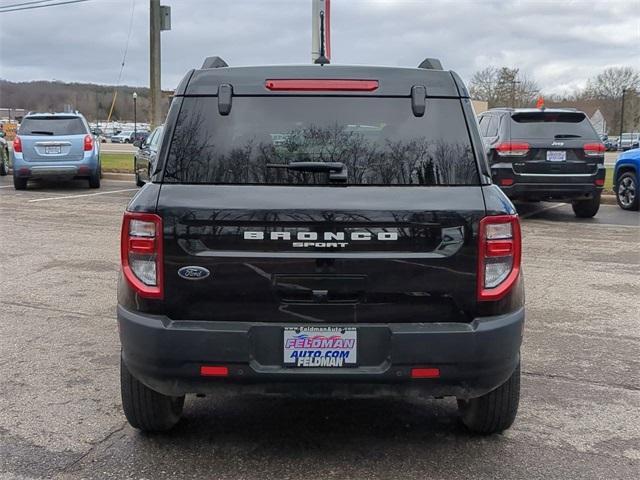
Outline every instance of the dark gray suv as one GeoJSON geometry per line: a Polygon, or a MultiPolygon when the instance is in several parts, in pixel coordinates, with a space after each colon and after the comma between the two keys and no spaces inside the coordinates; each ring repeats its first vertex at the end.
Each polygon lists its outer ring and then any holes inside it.
{"type": "Polygon", "coordinates": [[[480,132],[483,138],[493,180],[511,199],[525,200],[544,200],[571,201],[575,215],[579,217],[593,217],[599,209],[601,192],[604,186],[605,174],[604,159],[605,147],[586,115],[582,112],[568,109],[525,109],[495,108],[481,114],[478,119],[480,132]]]}

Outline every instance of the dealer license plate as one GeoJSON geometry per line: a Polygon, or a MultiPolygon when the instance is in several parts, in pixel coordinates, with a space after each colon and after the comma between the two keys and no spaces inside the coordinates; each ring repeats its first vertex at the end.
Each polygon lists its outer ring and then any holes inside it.
{"type": "Polygon", "coordinates": [[[546,154],[546,160],[548,161],[552,161],[556,162],[561,161],[566,161],[566,151],[547,151],[546,154]]]}
{"type": "Polygon", "coordinates": [[[61,146],[45,146],[45,154],[60,154],[61,152],[61,146]]]}
{"type": "Polygon", "coordinates": [[[297,367],[305,367],[328,368],[352,367],[357,365],[357,331],[355,327],[324,327],[309,326],[305,327],[284,327],[283,359],[284,366],[297,367]]]}

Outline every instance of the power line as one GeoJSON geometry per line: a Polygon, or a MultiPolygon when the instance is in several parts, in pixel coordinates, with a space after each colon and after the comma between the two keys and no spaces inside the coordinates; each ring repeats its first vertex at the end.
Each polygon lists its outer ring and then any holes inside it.
{"type": "Polygon", "coordinates": [[[9,12],[27,10],[55,6],[71,4],[80,3],[90,1],[88,0],[68,0],[55,3],[50,3],[43,5],[35,5],[16,7],[17,8],[0,7],[0,13],[5,13],[9,12]]]}
{"type": "Polygon", "coordinates": [[[31,1],[12,4],[0,6],[0,9],[10,8],[15,7],[19,7],[27,5],[37,4],[46,3],[53,1],[54,0],[38,0],[36,1],[31,1]]]}
{"type": "MultiPolygon", "coordinates": [[[[130,17],[127,37],[124,51],[120,69],[116,83],[116,86],[120,84],[121,79],[125,65],[127,55],[131,36],[134,18],[136,0],[132,0],[131,9],[131,13],[130,17]]],[[[115,104],[117,96],[117,89],[114,89],[114,93],[113,97],[112,102],[108,116],[107,123],[109,123],[115,104]]]]}

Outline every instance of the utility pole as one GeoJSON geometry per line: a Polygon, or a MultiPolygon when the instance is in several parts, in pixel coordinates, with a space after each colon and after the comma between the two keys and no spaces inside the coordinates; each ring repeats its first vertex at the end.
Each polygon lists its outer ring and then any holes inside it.
{"type": "Polygon", "coordinates": [[[514,108],[515,108],[515,99],[516,85],[521,83],[522,82],[518,81],[514,78],[510,83],[511,83],[511,107],[514,108]]]}
{"type": "Polygon", "coordinates": [[[152,127],[156,127],[162,123],[161,115],[161,64],[160,7],[160,0],[150,0],[150,79],[151,121],[152,127]]]}
{"type": "Polygon", "coordinates": [[[168,6],[160,6],[160,0],[150,0],[150,85],[151,107],[151,125],[155,127],[163,123],[162,114],[161,69],[161,31],[171,30],[171,8],[168,6]]]}
{"type": "Polygon", "coordinates": [[[618,149],[621,150],[622,148],[621,141],[622,143],[622,138],[624,122],[624,116],[625,96],[626,88],[623,88],[622,91],[621,113],[620,118],[620,126],[618,144],[618,149]]]}

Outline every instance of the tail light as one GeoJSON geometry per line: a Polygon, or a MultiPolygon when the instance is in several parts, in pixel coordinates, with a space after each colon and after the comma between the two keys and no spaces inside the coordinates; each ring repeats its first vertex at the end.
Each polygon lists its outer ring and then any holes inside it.
{"type": "Polygon", "coordinates": [[[439,368],[411,368],[411,378],[417,379],[420,378],[440,378],[440,372],[439,368]]]}
{"type": "Polygon", "coordinates": [[[519,219],[517,215],[487,216],[481,220],[479,234],[478,269],[478,283],[477,296],[479,301],[493,301],[501,299],[510,291],[519,276],[521,260],[521,236],[519,219]]]}
{"type": "Polygon", "coordinates": [[[595,185],[598,186],[604,186],[605,180],[606,179],[596,179],[594,182],[595,185]]]}
{"type": "Polygon", "coordinates": [[[93,150],[93,143],[94,141],[92,136],[90,135],[85,135],[84,140],[84,151],[89,151],[93,150]]]}
{"type": "Polygon", "coordinates": [[[598,156],[602,156],[606,149],[603,143],[590,143],[583,146],[584,150],[585,156],[591,157],[598,156]]]}
{"type": "Polygon", "coordinates": [[[123,220],[121,236],[121,264],[124,277],[140,297],[159,299],[163,298],[163,253],[162,220],[158,215],[146,213],[125,212],[123,220]]]}
{"type": "Polygon", "coordinates": [[[16,153],[22,153],[22,144],[21,140],[19,136],[16,136],[13,141],[13,151],[16,153]]]}
{"type": "Polygon", "coordinates": [[[515,156],[520,157],[525,156],[528,154],[530,147],[528,143],[502,142],[495,148],[499,156],[515,156]]]}
{"type": "Polygon", "coordinates": [[[204,365],[200,367],[200,376],[204,376],[227,377],[229,375],[229,371],[228,367],[224,366],[216,366],[204,365]]]}

